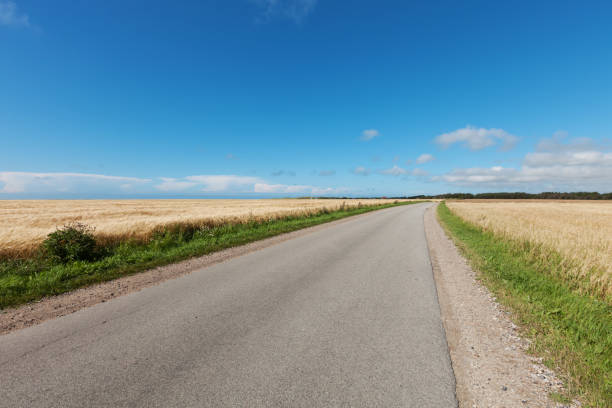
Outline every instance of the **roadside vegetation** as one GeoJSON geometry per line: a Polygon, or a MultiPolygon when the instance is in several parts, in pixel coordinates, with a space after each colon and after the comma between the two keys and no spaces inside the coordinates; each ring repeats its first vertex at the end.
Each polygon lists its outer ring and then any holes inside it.
{"type": "Polygon", "coordinates": [[[392,201],[383,204],[363,205],[342,205],[335,209],[322,208],[301,214],[280,216],[266,219],[261,217],[243,218],[237,221],[218,224],[210,223],[176,223],[157,228],[147,239],[129,239],[122,241],[98,240],[93,229],[81,223],[71,223],[51,233],[29,257],[0,259],[0,309],[36,300],[45,296],[63,293],[85,285],[108,280],[201,255],[244,244],[265,238],[367,212],[396,206],[417,203],[413,201],[392,201]]]}
{"type": "Polygon", "coordinates": [[[288,199],[151,199],[119,200],[0,200],[0,258],[10,257],[14,258],[31,256],[36,252],[44,239],[59,226],[79,222],[95,228],[96,241],[104,245],[108,245],[129,240],[148,241],[161,229],[178,225],[189,225],[193,228],[251,221],[265,221],[290,216],[305,216],[323,209],[330,211],[357,207],[392,203],[399,200],[391,199],[352,199],[290,198],[288,199]]]}
{"type": "MultiPolygon", "coordinates": [[[[582,403],[591,407],[612,407],[612,307],[606,297],[599,291],[590,292],[559,271],[566,271],[566,258],[558,252],[537,242],[511,238],[460,218],[443,202],[438,207],[438,216],[442,224],[474,268],[483,282],[496,296],[499,302],[507,307],[527,338],[531,340],[530,351],[544,359],[545,364],[554,369],[565,378],[569,398],[578,396],[582,403]]],[[[557,395],[556,400],[565,398],[557,395]]]]}
{"type": "Polygon", "coordinates": [[[554,270],[549,271],[565,281],[570,287],[612,303],[612,201],[558,201],[550,202],[534,201],[446,201],[449,209],[461,218],[497,235],[505,239],[531,243],[530,252],[544,264],[549,262],[548,257],[560,256],[561,260],[554,270]]]}

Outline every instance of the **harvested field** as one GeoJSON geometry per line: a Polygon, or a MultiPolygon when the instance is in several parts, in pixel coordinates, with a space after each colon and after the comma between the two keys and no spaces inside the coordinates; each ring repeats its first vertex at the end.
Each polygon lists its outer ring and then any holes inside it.
{"type": "Polygon", "coordinates": [[[505,238],[539,244],[532,247],[535,256],[548,257],[550,249],[563,256],[562,267],[558,272],[562,278],[577,285],[586,292],[608,299],[612,298],[612,202],[606,201],[502,200],[471,200],[467,201],[448,201],[447,206],[456,214],[464,219],[505,238]]]}
{"type": "Polygon", "coordinates": [[[130,239],[147,239],[156,229],[176,224],[201,225],[215,225],[227,222],[242,222],[252,220],[272,219],[289,215],[302,215],[319,211],[323,209],[336,210],[343,206],[350,207],[388,203],[396,200],[366,199],[248,199],[205,199],[203,200],[0,200],[0,256],[18,256],[31,254],[46,236],[58,227],[77,221],[94,227],[97,236],[102,240],[115,241],[130,239]]]}

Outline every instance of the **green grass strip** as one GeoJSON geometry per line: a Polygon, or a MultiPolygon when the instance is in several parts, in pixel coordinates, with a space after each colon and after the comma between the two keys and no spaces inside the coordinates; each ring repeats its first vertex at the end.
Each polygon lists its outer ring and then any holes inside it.
{"type": "Polygon", "coordinates": [[[438,207],[438,218],[458,247],[479,273],[479,277],[497,297],[499,302],[509,308],[515,320],[523,330],[523,334],[532,340],[530,351],[544,358],[545,364],[559,372],[567,384],[568,396],[577,397],[588,407],[612,407],[612,307],[599,299],[577,292],[555,275],[554,271],[562,257],[552,252],[548,262],[529,254],[528,243],[515,242],[504,239],[463,220],[451,212],[442,202],[438,207]]]}
{"type": "Polygon", "coordinates": [[[187,237],[179,231],[169,231],[159,234],[151,241],[145,244],[125,242],[112,248],[107,248],[107,255],[101,259],[93,262],[78,261],[67,264],[53,264],[42,256],[23,260],[8,260],[0,261],[0,309],[40,299],[45,296],[60,294],[86,285],[109,280],[187,259],[289,232],[355,215],[400,205],[417,203],[413,201],[343,209],[335,211],[325,211],[305,216],[291,216],[267,221],[230,224],[198,230],[187,237]]]}

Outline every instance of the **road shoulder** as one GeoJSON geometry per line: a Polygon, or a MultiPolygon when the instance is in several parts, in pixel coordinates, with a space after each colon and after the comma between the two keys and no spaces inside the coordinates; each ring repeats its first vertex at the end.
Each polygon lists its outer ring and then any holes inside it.
{"type": "Polygon", "coordinates": [[[202,268],[208,267],[288,240],[326,228],[373,214],[384,209],[352,216],[256,241],[176,263],[155,268],[149,270],[80,288],[60,295],[46,297],[37,301],[15,307],[0,310],[0,335],[39,324],[47,320],[67,315],[123,295],[127,295],[168,280],[177,278],[202,268]]]}
{"type": "Polygon", "coordinates": [[[457,396],[461,407],[557,407],[564,406],[550,400],[549,393],[560,391],[562,384],[547,367],[541,364],[538,359],[527,354],[528,343],[518,335],[518,329],[484,286],[477,280],[477,276],[438,223],[435,205],[425,211],[424,223],[441,311],[457,385],[457,396]]]}

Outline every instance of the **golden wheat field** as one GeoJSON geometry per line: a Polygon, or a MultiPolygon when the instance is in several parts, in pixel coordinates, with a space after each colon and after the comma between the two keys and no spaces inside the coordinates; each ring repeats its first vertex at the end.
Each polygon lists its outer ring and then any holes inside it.
{"type": "Polygon", "coordinates": [[[455,214],[492,232],[508,238],[540,244],[544,247],[559,252],[566,262],[563,273],[569,281],[586,280],[589,291],[595,294],[610,298],[612,294],[612,202],[606,201],[501,200],[471,200],[469,201],[450,201],[446,204],[455,214]]]}
{"type": "Polygon", "coordinates": [[[47,234],[62,226],[75,221],[94,227],[97,236],[107,239],[146,238],[157,228],[177,223],[196,224],[214,224],[226,222],[239,222],[251,219],[267,219],[290,215],[299,215],[316,212],[322,209],[337,209],[344,205],[348,207],[388,203],[396,200],[370,199],[233,199],[205,199],[201,200],[0,200],[0,254],[9,255],[28,254],[37,247],[47,234]]]}

